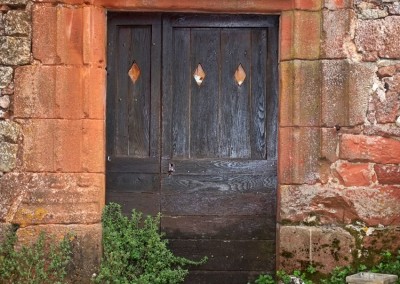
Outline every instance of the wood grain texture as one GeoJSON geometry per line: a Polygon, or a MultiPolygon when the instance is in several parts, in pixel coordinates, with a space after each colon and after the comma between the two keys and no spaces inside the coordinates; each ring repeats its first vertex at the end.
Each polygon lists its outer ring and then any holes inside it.
{"type": "Polygon", "coordinates": [[[211,192],[206,191],[204,192],[173,194],[162,194],[161,199],[161,213],[165,215],[172,216],[215,215],[220,216],[241,215],[265,215],[276,216],[276,205],[275,190],[267,193],[250,193],[230,194],[211,192]]]}
{"type": "Polygon", "coordinates": [[[139,192],[158,192],[160,184],[160,176],[157,174],[142,174],[113,172],[109,172],[106,177],[106,187],[108,191],[116,191],[139,192]]]}
{"type": "Polygon", "coordinates": [[[175,170],[174,175],[185,174],[208,175],[231,174],[246,174],[263,175],[276,174],[276,169],[277,165],[276,161],[264,160],[229,159],[198,159],[194,160],[174,159],[162,159],[162,173],[168,173],[168,165],[173,163],[175,170]]]}
{"type": "Polygon", "coordinates": [[[165,232],[167,237],[173,239],[213,239],[236,240],[253,240],[275,240],[276,237],[275,232],[276,221],[274,216],[265,215],[259,216],[249,215],[251,216],[166,216],[162,217],[161,222],[161,230],[165,232]]]}
{"type": "Polygon", "coordinates": [[[128,155],[134,157],[149,157],[150,111],[151,83],[151,76],[150,72],[151,68],[151,26],[146,26],[142,27],[134,27],[130,28],[131,34],[131,38],[129,45],[128,53],[120,55],[122,59],[132,64],[136,63],[140,69],[140,75],[134,84],[126,74],[124,75],[124,69],[119,73],[119,77],[125,77],[128,87],[127,100],[120,102],[128,105],[128,133],[129,137],[128,144],[128,155]]]}
{"type": "Polygon", "coordinates": [[[171,175],[162,177],[162,189],[164,193],[168,192],[183,193],[193,193],[197,192],[202,193],[208,192],[233,193],[247,193],[245,192],[262,193],[275,191],[277,182],[276,175],[267,176],[267,175],[260,176],[252,175],[177,175],[171,175]]]}
{"type": "Polygon", "coordinates": [[[245,240],[241,241],[233,240],[179,240],[171,239],[169,242],[169,246],[178,256],[190,257],[195,259],[199,259],[203,256],[208,256],[208,262],[196,268],[196,270],[223,271],[221,270],[229,271],[256,270],[260,271],[267,270],[273,270],[275,265],[275,259],[274,255],[275,251],[275,242],[271,241],[245,240]]]}
{"type": "Polygon", "coordinates": [[[252,122],[250,125],[251,153],[251,158],[256,159],[266,159],[266,87],[267,83],[265,79],[267,70],[266,66],[267,54],[267,30],[261,29],[259,30],[253,30],[251,33],[251,118],[252,122]]]}
{"type": "Polygon", "coordinates": [[[128,105],[129,91],[128,72],[131,66],[129,61],[124,57],[129,54],[131,38],[131,28],[127,27],[119,27],[117,30],[117,37],[116,68],[116,74],[119,75],[115,77],[116,83],[115,95],[116,107],[115,111],[117,115],[115,139],[115,155],[129,155],[129,127],[127,118],[129,113],[128,105]]]}
{"type": "Polygon", "coordinates": [[[260,271],[204,271],[190,270],[190,272],[185,279],[184,284],[194,283],[195,284],[236,284],[253,283],[257,279],[260,274],[273,274],[273,270],[267,271],[268,270],[260,271]]]}
{"type": "Polygon", "coordinates": [[[176,157],[189,157],[190,149],[190,105],[191,98],[190,87],[193,80],[190,59],[190,48],[191,44],[190,33],[190,29],[174,29],[173,35],[173,41],[174,45],[173,50],[173,58],[178,59],[172,61],[172,71],[170,75],[173,81],[172,86],[174,86],[172,109],[172,155],[176,157]]]}
{"type": "Polygon", "coordinates": [[[218,151],[218,128],[219,124],[218,119],[219,100],[218,96],[219,88],[219,31],[215,29],[191,29],[191,64],[193,72],[200,63],[206,75],[202,85],[198,86],[194,79],[191,80],[191,103],[190,120],[191,124],[190,133],[190,157],[195,158],[208,158],[217,157],[218,151]]]}
{"type": "Polygon", "coordinates": [[[277,160],[278,156],[277,142],[278,132],[278,95],[279,91],[278,68],[278,45],[279,31],[277,26],[268,30],[268,49],[266,82],[267,88],[267,101],[266,118],[267,126],[266,124],[267,140],[267,159],[272,160],[277,160]]]}
{"type": "Polygon", "coordinates": [[[221,64],[221,84],[220,88],[221,104],[220,114],[221,118],[220,125],[219,157],[230,158],[250,158],[251,154],[249,128],[250,124],[249,120],[250,116],[249,109],[250,85],[250,47],[251,43],[250,38],[250,30],[246,29],[223,29],[221,32],[221,51],[222,55],[221,64]],[[240,63],[247,74],[245,80],[240,87],[234,78],[234,74],[240,63]]]}
{"type": "Polygon", "coordinates": [[[116,157],[110,159],[107,163],[107,172],[121,172],[142,173],[159,173],[160,167],[158,158],[152,158],[142,159],[127,157],[116,157]]]}
{"type": "Polygon", "coordinates": [[[107,203],[111,202],[115,202],[121,205],[123,214],[130,216],[133,209],[141,212],[145,215],[149,215],[156,216],[160,211],[160,197],[158,193],[142,193],[119,191],[110,191],[106,190],[106,197],[107,203]]]}

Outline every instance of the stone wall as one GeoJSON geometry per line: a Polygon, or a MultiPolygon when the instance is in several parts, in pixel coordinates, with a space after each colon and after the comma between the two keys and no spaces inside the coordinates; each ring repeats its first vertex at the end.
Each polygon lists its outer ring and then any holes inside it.
{"type": "Polygon", "coordinates": [[[300,17],[295,14],[289,17],[303,25],[304,37],[313,29],[312,49],[304,47],[304,54],[299,56],[280,54],[284,57],[281,66],[281,95],[280,170],[280,253],[280,267],[288,270],[305,267],[311,262],[323,272],[328,272],[332,267],[361,262],[371,263],[381,251],[387,249],[395,251],[400,247],[400,154],[399,70],[400,48],[398,35],[400,31],[400,5],[398,1],[385,0],[347,1],[326,0],[312,17],[300,17]],[[321,21],[316,29],[315,21],[321,21]]]}
{"type": "Polygon", "coordinates": [[[106,9],[141,11],[170,11],[224,13],[281,13],[280,66],[278,227],[278,267],[289,270],[304,267],[311,262],[324,273],[334,267],[373,258],[382,249],[396,250],[400,245],[400,123],[399,115],[400,71],[400,3],[388,0],[228,0],[212,1],[72,0],[0,0],[0,232],[11,223],[19,224],[18,237],[28,243],[41,229],[60,236],[70,229],[78,233],[74,279],[88,279],[98,263],[100,255],[100,215],[104,202],[104,143],[106,9]]]}
{"type": "Polygon", "coordinates": [[[18,198],[18,194],[10,190],[2,181],[5,175],[18,169],[21,164],[20,157],[22,149],[22,134],[20,125],[12,120],[13,112],[14,78],[14,73],[17,66],[31,63],[31,12],[30,14],[31,6],[26,0],[2,0],[0,3],[0,181],[1,185],[0,190],[0,233],[7,229],[10,221],[8,213],[11,205],[10,200],[18,198]]]}
{"type": "Polygon", "coordinates": [[[88,27],[98,14],[105,16],[104,10],[95,10],[90,7],[58,5],[52,1],[0,0],[0,194],[0,232],[6,230],[10,224],[18,224],[17,236],[20,242],[26,243],[33,242],[41,230],[60,237],[72,230],[77,236],[73,244],[74,258],[69,277],[73,281],[80,283],[88,282],[91,276],[97,269],[101,255],[101,211],[104,205],[104,95],[105,81],[104,42],[96,44],[96,48],[88,50],[87,46],[92,44],[97,34],[105,31],[104,21],[94,30],[88,27]]]}

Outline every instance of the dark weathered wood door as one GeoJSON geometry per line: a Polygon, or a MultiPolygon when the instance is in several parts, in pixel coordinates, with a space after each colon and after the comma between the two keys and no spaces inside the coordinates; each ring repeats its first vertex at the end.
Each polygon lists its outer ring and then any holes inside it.
{"type": "Polygon", "coordinates": [[[151,214],[162,212],[161,228],[170,240],[170,246],[177,254],[196,259],[206,255],[209,259],[205,265],[193,268],[186,283],[245,283],[260,273],[275,270],[276,199],[277,73],[277,17],[242,15],[161,15],[109,14],[108,62],[107,127],[107,200],[120,202],[128,213],[133,207],[151,214]]]}

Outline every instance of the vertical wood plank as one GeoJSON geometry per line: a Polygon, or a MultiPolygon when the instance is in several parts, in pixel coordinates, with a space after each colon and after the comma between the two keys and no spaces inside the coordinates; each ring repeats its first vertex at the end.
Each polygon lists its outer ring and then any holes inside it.
{"type": "Polygon", "coordinates": [[[173,100],[172,83],[172,76],[171,72],[172,68],[172,60],[170,60],[170,57],[173,52],[173,37],[170,17],[166,14],[163,18],[163,38],[162,59],[163,57],[162,66],[162,92],[163,90],[162,99],[162,155],[161,153],[162,158],[171,158],[172,152],[172,115],[173,111],[172,104],[173,100]]]}
{"type": "Polygon", "coordinates": [[[179,29],[174,29],[173,36],[173,54],[169,55],[172,56],[172,70],[170,70],[172,78],[173,90],[172,132],[172,157],[189,157],[190,149],[190,99],[191,95],[190,90],[191,81],[193,80],[190,59],[190,29],[186,28],[179,29]]]}
{"type": "Polygon", "coordinates": [[[126,119],[128,120],[129,150],[129,156],[136,157],[149,157],[150,106],[151,86],[150,70],[151,72],[151,26],[146,26],[144,27],[131,27],[131,38],[129,51],[125,54],[121,54],[121,61],[123,57],[130,64],[129,67],[126,71],[122,70],[119,76],[124,77],[128,77],[126,83],[128,86],[127,100],[128,108],[128,116],[126,119]],[[134,63],[137,64],[140,70],[140,74],[135,83],[129,78],[128,73],[129,70],[134,63]]]}
{"type": "Polygon", "coordinates": [[[219,153],[221,157],[238,158],[249,158],[251,153],[249,133],[250,120],[249,119],[250,83],[251,72],[250,57],[251,32],[247,29],[223,29],[221,32],[221,52],[222,56],[221,67],[221,83],[220,90],[221,101],[220,142],[220,148],[219,153]],[[240,87],[235,80],[234,75],[240,63],[246,72],[246,78],[240,87]]]}
{"type": "Polygon", "coordinates": [[[160,157],[161,147],[160,141],[161,131],[161,123],[160,119],[161,111],[161,72],[162,65],[161,58],[162,40],[161,19],[161,15],[156,15],[153,21],[151,35],[152,35],[151,50],[151,76],[150,80],[151,84],[151,105],[150,109],[151,113],[150,132],[150,157],[160,157]]]}
{"type": "Polygon", "coordinates": [[[267,60],[266,62],[267,57],[266,53],[267,49],[267,31],[263,29],[252,30],[251,37],[251,95],[251,126],[250,130],[251,148],[251,159],[266,159],[266,113],[266,86],[269,82],[266,82],[267,60]]]}
{"type": "Polygon", "coordinates": [[[219,68],[218,64],[220,59],[219,48],[219,29],[196,29],[191,30],[191,69],[193,73],[200,63],[206,75],[203,82],[199,87],[193,77],[191,79],[191,110],[190,119],[191,123],[190,136],[190,147],[191,157],[202,158],[211,157],[216,157],[218,150],[218,116],[219,102],[218,98],[219,84],[219,68]]]}
{"type": "Polygon", "coordinates": [[[267,160],[277,160],[277,137],[278,129],[277,131],[278,123],[278,92],[279,88],[278,83],[278,43],[279,31],[277,26],[268,29],[268,40],[267,63],[267,74],[266,78],[267,86],[267,97],[266,120],[267,144],[267,160]]]}
{"type": "Polygon", "coordinates": [[[127,59],[130,50],[131,34],[131,28],[122,26],[124,27],[118,27],[117,47],[116,60],[117,64],[115,77],[116,75],[116,108],[115,110],[117,114],[116,129],[115,138],[116,144],[115,155],[128,155],[129,144],[128,123],[127,119],[128,115],[128,87],[129,87],[127,74],[130,67],[130,63],[127,59]],[[122,74],[126,74],[126,76],[120,75],[122,74]]]}
{"type": "Polygon", "coordinates": [[[116,105],[116,78],[115,74],[116,70],[116,62],[115,58],[117,53],[116,47],[117,39],[117,28],[116,24],[114,20],[116,18],[110,16],[108,19],[108,26],[107,45],[108,49],[107,56],[107,85],[106,108],[106,155],[111,156],[115,154],[115,139],[116,135],[115,133],[116,113],[115,109],[116,105]]]}

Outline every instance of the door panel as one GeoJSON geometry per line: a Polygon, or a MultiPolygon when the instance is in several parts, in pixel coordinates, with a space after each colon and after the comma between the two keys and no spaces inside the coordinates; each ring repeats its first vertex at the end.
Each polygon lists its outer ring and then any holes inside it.
{"type": "Polygon", "coordinates": [[[126,213],[135,208],[149,214],[155,214],[159,212],[160,168],[160,105],[161,24],[159,15],[136,15],[132,17],[127,14],[120,14],[108,13],[108,58],[107,73],[108,77],[107,100],[107,155],[106,200],[121,203],[126,213]],[[132,73],[132,67],[136,65],[137,71],[132,73]]]}
{"type": "MultiPolygon", "coordinates": [[[[161,229],[166,232],[172,248],[178,255],[196,257],[207,255],[209,260],[205,265],[196,268],[195,278],[188,278],[187,283],[202,283],[202,279],[207,279],[208,283],[219,283],[227,272],[246,271],[248,281],[256,271],[273,271],[275,266],[276,186],[276,159],[270,159],[276,151],[276,142],[268,142],[277,138],[273,126],[276,122],[276,112],[268,115],[266,109],[276,107],[277,89],[273,89],[276,64],[272,64],[278,50],[269,47],[269,42],[277,39],[271,23],[260,26],[265,17],[242,16],[221,18],[202,16],[164,16],[163,27],[163,62],[167,68],[163,69],[163,109],[162,113],[163,127],[161,173],[161,229]],[[200,85],[193,76],[200,66],[205,75],[200,85]],[[240,65],[244,80],[239,84],[235,77],[240,65]],[[268,75],[272,82],[266,82],[268,75]]],[[[229,283],[242,283],[231,279],[229,283]]]]}
{"type": "Polygon", "coordinates": [[[277,53],[277,17],[246,15],[192,15],[109,13],[108,91],[107,98],[107,200],[122,203],[125,214],[135,208],[150,214],[162,213],[161,230],[167,234],[171,248],[176,254],[197,259],[207,255],[210,261],[194,269],[185,283],[245,283],[260,273],[275,270],[276,195],[277,53]]]}

